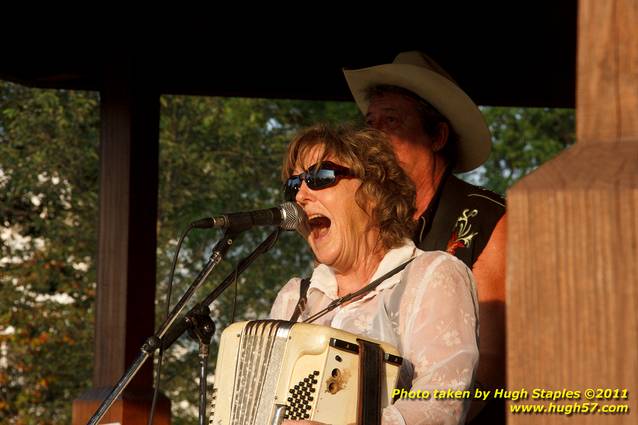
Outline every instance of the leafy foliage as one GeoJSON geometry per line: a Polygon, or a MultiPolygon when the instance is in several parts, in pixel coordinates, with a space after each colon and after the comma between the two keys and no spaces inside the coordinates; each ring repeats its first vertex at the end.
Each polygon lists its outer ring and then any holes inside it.
{"type": "Polygon", "coordinates": [[[561,151],[574,143],[575,139],[575,121],[574,110],[567,109],[518,108],[488,107],[482,109],[493,136],[493,143],[492,152],[487,162],[475,172],[469,174],[468,180],[476,181],[498,193],[504,194],[506,190],[521,178],[534,170],[543,163],[554,157],[561,151]]]}
{"type": "MultiPolygon", "coordinates": [[[[91,385],[97,230],[99,100],[95,93],[35,90],[0,82],[0,302],[0,422],[18,424],[58,424],[70,422],[71,400],[91,385]]],[[[226,98],[163,96],[161,100],[160,142],[160,179],[157,262],[157,324],[164,318],[168,273],[179,234],[191,220],[218,213],[269,207],[281,203],[280,170],[284,148],[296,130],[319,121],[338,122],[361,120],[353,103],[226,98]]],[[[573,111],[530,109],[484,108],[495,138],[494,153],[486,165],[468,177],[501,192],[573,141],[573,111]]],[[[295,233],[282,234],[279,243],[237,279],[236,294],[232,286],[213,306],[213,314],[219,332],[234,320],[265,317],[277,291],[290,276],[308,273],[313,260],[305,244],[295,233]]],[[[166,354],[162,389],[173,401],[174,424],[194,423],[196,414],[197,375],[196,344],[184,336],[166,354]]],[[[173,306],[205,262],[213,245],[222,234],[209,231],[194,231],[187,237],[178,262],[172,300],[173,306]]],[[[266,230],[253,229],[241,236],[195,299],[200,299],[267,235],[266,230]]],[[[216,340],[210,353],[216,353],[216,340]]]]}
{"type": "Polygon", "coordinates": [[[97,150],[98,100],[94,94],[32,90],[1,82],[0,89],[0,232],[1,239],[0,258],[0,422],[25,424],[48,423],[64,423],[69,421],[70,401],[77,393],[77,388],[89,386],[92,371],[93,321],[97,207],[98,154],[97,150]]]}

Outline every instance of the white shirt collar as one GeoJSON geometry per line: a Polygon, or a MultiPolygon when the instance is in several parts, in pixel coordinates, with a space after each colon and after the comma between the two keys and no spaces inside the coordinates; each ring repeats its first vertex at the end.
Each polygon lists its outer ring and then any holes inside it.
{"type": "MultiPolygon", "coordinates": [[[[420,253],[412,240],[404,239],[404,245],[390,250],[386,253],[372,277],[369,283],[420,253]]],[[[309,294],[312,289],[320,291],[333,300],[338,298],[338,288],[335,274],[332,268],[323,264],[319,264],[313,271],[309,288],[309,294]]],[[[399,272],[387,279],[378,286],[370,293],[375,293],[380,290],[392,287],[400,281],[402,272],[399,272]]],[[[372,294],[367,294],[364,298],[365,299],[372,294]]]]}

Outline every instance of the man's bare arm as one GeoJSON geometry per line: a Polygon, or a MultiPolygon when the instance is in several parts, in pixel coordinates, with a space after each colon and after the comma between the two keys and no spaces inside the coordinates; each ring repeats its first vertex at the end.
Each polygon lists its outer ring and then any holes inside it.
{"type": "Polygon", "coordinates": [[[486,246],[474,265],[473,272],[476,281],[480,306],[479,318],[480,322],[480,356],[477,380],[484,387],[491,389],[504,387],[505,383],[505,280],[507,229],[506,215],[503,215],[497,224],[486,246]]]}

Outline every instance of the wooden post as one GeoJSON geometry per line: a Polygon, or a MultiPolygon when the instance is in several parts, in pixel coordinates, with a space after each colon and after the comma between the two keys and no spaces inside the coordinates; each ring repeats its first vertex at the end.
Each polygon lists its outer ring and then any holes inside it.
{"type": "MultiPolygon", "coordinates": [[[[157,214],[159,131],[159,97],[145,80],[134,75],[134,68],[126,57],[115,57],[107,69],[101,94],[101,148],[100,215],[96,307],[95,355],[93,388],[73,402],[73,424],[85,424],[114,385],[138,356],[141,345],[154,331],[154,312],[156,257],[156,230],[157,214]]],[[[129,425],[146,424],[152,393],[152,361],[149,360],[105,417],[103,423],[118,423],[129,425]]],[[[170,424],[170,402],[161,396],[155,423],[170,424]]]]}
{"type": "Polygon", "coordinates": [[[638,3],[634,0],[581,0],[579,6],[577,88],[577,144],[524,179],[508,192],[507,336],[508,358],[508,386],[510,390],[525,389],[530,393],[527,400],[509,403],[509,407],[529,403],[550,406],[550,400],[532,400],[532,389],[580,391],[580,397],[552,403],[564,405],[598,403],[595,409],[611,405],[629,405],[630,412],[625,414],[573,413],[576,418],[561,414],[508,414],[508,424],[603,423],[636,424],[638,387],[638,3]],[[628,399],[586,399],[586,389],[606,389],[628,391],[628,399]]]}

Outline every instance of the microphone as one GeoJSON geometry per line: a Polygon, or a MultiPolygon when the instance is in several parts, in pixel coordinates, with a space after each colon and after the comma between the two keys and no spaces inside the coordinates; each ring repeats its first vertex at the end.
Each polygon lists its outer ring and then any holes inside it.
{"type": "Polygon", "coordinates": [[[266,209],[251,211],[232,213],[201,219],[191,223],[191,226],[197,228],[219,228],[239,232],[249,229],[256,226],[278,226],[285,230],[297,230],[306,220],[306,216],[303,210],[296,203],[290,202],[286,202],[277,207],[266,209]]]}

